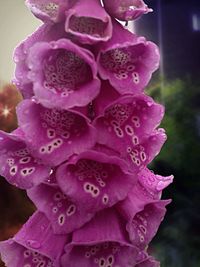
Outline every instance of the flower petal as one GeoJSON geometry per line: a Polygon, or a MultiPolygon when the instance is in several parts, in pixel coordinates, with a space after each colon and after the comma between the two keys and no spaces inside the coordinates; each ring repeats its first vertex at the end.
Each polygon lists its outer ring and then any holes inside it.
{"type": "Polygon", "coordinates": [[[155,235],[158,229],[160,224],[163,219],[166,212],[165,206],[172,202],[169,200],[155,200],[147,199],[139,192],[138,188],[133,188],[129,193],[127,198],[122,202],[118,204],[117,208],[127,221],[127,225],[126,228],[129,234],[130,239],[133,245],[141,249],[145,249],[145,248],[155,235]]]}
{"type": "Polygon", "coordinates": [[[93,55],[90,51],[80,47],[69,40],[65,39],[61,39],[55,42],[39,42],[32,47],[28,59],[28,64],[31,70],[29,74],[29,77],[32,81],[34,85],[34,91],[35,95],[42,104],[48,108],[61,107],[64,109],[68,109],[75,106],[85,106],[97,96],[100,90],[100,82],[97,76],[97,67],[93,55]]]}
{"type": "Polygon", "coordinates": [[[64,20],[65,16],[64,15],[67,8],[71,7],[70,3],[74,1],[66,0],[26,0],[26,4],[27,6],[35,16],[45,22],[53,21],[54,22],[58,22],[64,20]]]}
{"type": "Polygon", "coordinates": [[[113,208],[108,210],[105,210],[96,215],[94,219],[93,219],[83,227],[73,233],[72,240],[71,244],[67,245],[65,248],[66,253],[62,256],[61,261],[61,266],[76,267],[92,267],[97,266],[101,267],[120,266],[124,267],[127,266],[134,266],[138,252],[136,248],[127,243],[126,238],[126,234],[123,230],[123,223],[113,208]]]}
{"type": "Polygon", "coordinates": [[[33,96],[34,95],[33,90],[33,86],[31,80],[28,78],[29,68],[27,64],[27,58],[31,47],[36,43],[41,41],[45,41],[50,42],[48,41],[56,40],[62,37],[66,37],[67,35],[62,24],[56,24],[54,25],[44,25],[40,26],[37,30],[24,41],[18,45],[14,52],[14,60],[16,64],[15,74],[15,78],[13,81],[16,85],[25,98],[29,98],[33,96]]]}
{"type": "Polygon", "coordinates": [[[154,132],[154,130],[159,124],[164,114],[164,110],[162,106],[154,102],[150,97],[143,95],[139,95],[135,96],[125,96],[118,99],[106,108],[103,116],[99,117],[93,122],[99,133],[97,137],[98,142],[116,150],[119,151],[122,157],[129,162],[133,169],[140,169],[150,162],[154,156],[158,153],[159,149],[166,139],[164,132],[160,130],[154,132]]]}
{"type": "Polygon", "coordinates": [[[50,172],[50,168],[48,166],[44,166],[39,159],[33,157],[31,152],[23,140],[18,136],[14,134],[10,134],[2,132],[0,132],[0,174],[5,177],[7,181],[11,184],[23,189],[27,189],[40,183],[48,177],[50,172]]]}
{"type": "Polygon", "coordinates": [[[152,12],[153,10],[147,7],[143,0],[111,0],[113,1],[107,0],[103,0],[104,6],[108,13],[112,16],[120,20],[125,21],[134,20],[140,17],[144,14],[147,14],[148,12],[152,12]]]}
{"type": "Polygon", "coordinates": [[[135,265],[137,266],[134,267],[160,267],[160,263],[153,258],[152,257],[148,257],[148,258],[141,262],[135,265]]]}
{"type": "Polygon", "coordinates": [[[121,94],[135,94],[141,92],[148,83],[151,77],[153,72],[158,68],[160,59],[158,47],[152,42],[148,41],[143,37],[138,37],[127,30],[123,28],[123,26],[117,22],[113,22],[113,34],[111,39],[107,43],[102,43],[98,46],[98,50],[97,61],[99,73],[102,79],[108,79],[113,87],[121,94]]]}
{"type": "Polygon", "coordinates": [[[95,137],[96,135],[95,130],[87,121],[83,116],[75,112],[57,109],[48,109],[30,100],[25,100],[20,103],[17,110],[19,123],[26,137],[26,141],[32,149],[37,157],[42,159],[46,163],[54,166],[58,165],[69,158],[72,154],[77,153],[77,154],[93,146],[96,141],[95,137]]]}
{"type": "Polygon", "coordinates": [[[59,261],[60,256],[62,253],[64,246],[68,241],[68,236],[60,235],[54,235],[47,219],[42,213],[36,212],[13,238],[6,241],[0,242],[0,250],[1,256],[7,267],[34,267],[53,266],[58,267],[60,266],[59,261]]]}
{"type": "Polygon", "coordinates": [[[83,207],[81,208],[72,201],[60,190],[58,186],[54,185],[42,184],[38,186],[33,188],[28,191],[28,195],[34,203],[38,209],[46,215],[50,222],[53,229],[54,233],[58,234],[62,234],[69,233],[80,227],[92,218],[93,215],[85,211],[83,207]]]}
{"type": "Polygon", "coordinates": [[[58,168],[56,177],[59,185],[63,192],[75,202],[80,205],[81,202],[84,205],[88,212],[95,213],[98,211],[112,206],[119,201],[126,197],[128,192],[135,183],[136,181],[136,176],[124,173],[127,169],[127,165],[124,161],[117,157],[100,152],[92,151],[88,151],[80,154],[58,168]]]}
{"type": "Polygon", "coordinates": [[[76,4],[71,9],[66,12],[66,22],[65,26],[66,32],[74,34],[81,43],[91,44],[102,41],[107,41],[111,38],[112,34],[112,24],[110,16],[106,12],[104,8],[101,5],[99,0],[78,0],[76,4]]]}

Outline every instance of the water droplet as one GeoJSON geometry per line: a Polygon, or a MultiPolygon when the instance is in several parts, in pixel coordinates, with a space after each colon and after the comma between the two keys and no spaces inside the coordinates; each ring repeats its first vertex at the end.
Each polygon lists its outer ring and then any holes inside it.
{"type": "Polygon", "coordinates": [[[28,246],[34,249],[37,249],[41,247],[41,245],[38,241],[34,240],[27,240],[26,244],[27,242],[27,246],[28,246]]]}

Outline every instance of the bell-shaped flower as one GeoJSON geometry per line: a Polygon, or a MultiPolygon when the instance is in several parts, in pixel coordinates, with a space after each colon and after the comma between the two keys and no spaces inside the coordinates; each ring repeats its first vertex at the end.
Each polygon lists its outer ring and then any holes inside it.
{"type": "Polygon", "coordinates": [[[107,41],[111,38],[112,34],[112,24],[110,16],[106,13],[105,9],[101,5],[100,0],[77,0],[75,5],[70,9],[66,13],[66,22],[65,27],[66,31],[72,34],[77,37],[78,41],[85,44],[91,44],[102,41],[107,41]]]}
{"type": "Polygon", "coordinates": [[[41,160],[34,157],[33,156],[30,149],[21,138],[15,134],[11,134],[0,132],[0,173],[9,183],[18,187],[22,189],[27,189],[32,187],[40,183],[46,179],[49,175],[50,171],[49,167],[42,164],[41,160]]]}
{"type": "Polygon", "coordinates": [[[64,246],[68,241],[68,236],[64,235],[55,235],[52,230],[48,220],[42,213],[36,212],[13,238],[6,241],[0,242],[0,252],[2,260],[4,261],[7,267],[56,267],[60,267],[60,257],[63,251],[64,246]]]}
{"type": "Polygon", "coordinates": [[[35,43],[43,41],[49,42],[55,40],[57,40],[63,37],[63,38],[68,36],[67,35],[62,24],[56,24],[52,25],[43,25],[39,27],[36,31],[25,40],[17,46],[14,52],[14,60],[16,64],[15,75],[15,77],[13,81],[24,97],[25,98],[29,98],[33,96],[34,95],[33,90],[33,86],[32,82],[28,77],[29,70],[30,70],[27,64],[27,58],[29,54],[30,49],[35,43]]]}
{"type": "Polygon", "coordinates": [[[46,215],[50,222],[52,227],[55,234],[64,234],[69,233],[79,228],[87,222],[93,217],[93,213],[88,213],[84,206],[81,207],[80,203],[77,205],[66,196],[57,185],[47,184],[41,184],[29,190],[28,189],[28,194],[29,198],[33,201],[39,211],[43,212],[46,215]]]}
{"type": "Polygon", "coordinates": [[[74,232],[72,236],[72,242],[68,244],[65,248],[65,254],[61,258],[61,267],[92,267],[96,266],[101,267],[108,267],[121,266],[119,267],[135,266],[138,253],[137,249],[129,244],[127,240],[127,235],[124,228],[123,222],[114,209],[109,209],[99,213],[88,223],[80,229],[74,232]]]}
{"type": "Polygon", "coordinates": [[[84,205],[88,212],[94,214],[98,211],[112,206],[121,200],[125,199],[125,198],[132,187],[136,182],[136,176],[126,173],[128,165],[117,156],[98,151],[90,150],[75,156],[66,163],[58,167],[56,177],[61,190],[78,205],[84,205]]]}
{"type": "Polygon", "coordinates": [[[68,109],[75,106],[85,106],[97,96],[100,90],[100,82],[97,76],[97,68],[93,54],[90,51],[80,47],[69,40],[65,39],[61,39],[54,42],[39,42],[30,49],[28,60],[28,65],[30,69],[29,76],[33,83],[33,89],[36,97],[41,104],[49,108],[60,107],[64,109],[68,109]]]}
{"type": "Polygon", "coordinates": [[[98,117],[94,122],[96,128],[98,133],[97,137],[98,143],[103,144],[119,152],[123,158],[129,162],[133,169],[139,169],[147,165],[159,151],[166,138],[165,134],[162,130],[154,131],[154,130],[160,123],[163,117],[164,111],[163,106],[156,103],[150,97],[141,94],[141,95],[132,96],[130,95],[119,98],[111,104],[106,107],[104,111],[104,115],[98,117]]]}
{"type": "Polygon", "coordinates": [[[119,23],[117,21],[113,21],[113,33],[112,37],[108,42],[98,45],[97,60],[99,74],[102,79],[108,79],[113,87],[121,94],[127,94],[129,93],[134,94],[142,91],[149,81],[151,77],[153,72],[158,68],[160,59],[158,47],[152,42],[148,41],[143,37],[139,37],[132,33],[126,29],[119,23]]]}
{"type": "Polygon", "coordinates": [[[71,110],[51,109],[46,108],[35,102],[27,99],[21,102],[18,107],[17,110],[19,124],[23,131],[26,139],[26,141],[36,156],[41,159],[47,164],[52,166],[56,166],[65,161],[72,155],[77,153],[78,154],[93,146],[96,141],[96,132],[93,126],[90,125],[88,119],[76,112],[71,110]]]}
{"type": "Polygon", "coordinates": [[[56,23],[64,20],[66,10],[72,6],[74,1],[76,0],[26,0],[26,5],[35,16],[45,22],[54,22],[56,23]]]}
{"type": "Polygon", "coordinates": [[[148,14],[146,13],[154,11],[146,5],[143,0],[103,0],[104,6],[107,12],[112,16],[119,20],[126,21],[134,20],[140,17],[144,14],[148,14]]]}

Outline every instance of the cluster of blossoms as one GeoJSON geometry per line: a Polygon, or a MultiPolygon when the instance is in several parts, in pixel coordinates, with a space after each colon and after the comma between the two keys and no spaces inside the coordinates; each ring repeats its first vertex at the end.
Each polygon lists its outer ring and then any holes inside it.
{"type": "Polygon", "coordinates": [[[104,0],[103,4],[98,0],[26,0],[27,4],[33,14],[44,22],[41,27],[16,48],[14,59],[16,63],[15,83],[25,98],[17,107],[17,113],[19,128],[10,134],[0,132],[0,174],[6,178],[9,183],[25,190],[37,208],[36,212],[13,238],[0,243],[1,257],[8,267],[156,267],[160,264],[147,253],[148,244],[154,236],[166,212],[166,206],[170,201],[161,199],[162,190],[172,182],[173,176],[163,177],[150,171],[147,166],[158,153],[166,139],[165,131],[158,127],[164,115],[164,108],[143,92],[153,73],[159,66],[159,51],[155,44],[130,32],[121,25],[117,19],[126,21],[135,19],[151,11],[142,0],[104,0]]]}

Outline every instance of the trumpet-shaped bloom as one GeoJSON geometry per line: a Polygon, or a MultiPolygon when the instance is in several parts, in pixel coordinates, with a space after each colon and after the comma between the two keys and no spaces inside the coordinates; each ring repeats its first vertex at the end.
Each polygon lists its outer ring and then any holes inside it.
{"type": "Polygon", "coordinates": [[[87,119],[81,115],[75,112],[58,109],[49,109],[30,100],[25,100],[20,103],[17,110],[19,123],[23,131],[27,142],[37,157],[41,159],[47,164],[54,166],[58,165],[69,158],[72,154],[81,152],[93,146],[96,141],[95,135],[95,129],[90,125],[88,123],[87,119]]]}
{"type": "Polygon", "coordinates": [[[66,244],[69,238],[65,235],[54,235],[48,220],[42,213],[36,212],[13,238],[6,241],[0,242],[0,252],[2,259],[8,267],[42,267],[46,266],[51,267],[59,267],[60,265],[59,261],[65,244],[66,244]]]}
{"type": "Polygon", "coordinates": [[[70,9],[66,13],[66,22],[65,27],[66,31],[76,36],[79,41],[87,44],[91,44],[102,41],[107,41],[111,38],[112,34],[112,24],[110,16],[106,13],[105,9],[101,5],[100,0],[77,0],[75,5],[70,9]]]}
{"type": "Polygon", "coordinates": [[[30,50],[30,49],[35,43],[43,41],[49,42],[50,41],[57,40],[63,37],[63,38],[68,36],[64,30],[64,26],[63,25],[58,23],[59,24],[49,25],[44,25],[40,26],[37,30],[24,41],[18,45],[14,52],[14,60],[16,64],[15,75],[15,77],[13,81],[16,85],[17,87],[25,98],[29,98],[33,96],[34,95],[33,90],[33,85],[31,80],[29,79],[28,74],[30,70],[27,64],[27,60],[30,50]]]}
{"type": "Polygon", "coordinates": [[[55,42],[39,42],[32,47],[28,58],[28,64],[30,69],[29,77],[33,83],[33,88],[36,98],[45,106],[51,108],[55,107],[57,108],[62,107],[64,110],[76,106],[85,106],[97,96],[100,90],[100,82],[97,76],[97,69],[93,54],[90,51],[80,47],[66,39],[61,39],[55,42]]]}
{"type": "Polygon", "coordinates": [[[11,184],[23,189],[27,189],[40,183],[48,177],[50,172],[50,168],[42,164],[42,162],[38,159],[33,157],[30,149],[20,137],[14,134],[10,134],[2,132],[0,132],[0,174],[5,177],[7,181],[11,184]]]}
{"type": "Polygon", "coordinates": [[[42,184],[33,188],[28,191],[28,195],[34,203],[39,211],[43,212],[49,220],[53,229],[54,233],[59,234],[64,234],[69,233],[80,227],[92,218],[93,214],[87,212],[85,205],[76,204],[67,197],[61,190],[57,185],[42,184]]]}
{"type": "Polygon", "coordinates": [[[68,8],[70,8],[74,1],[75,0],[26,0],[26,4],[27,6],[35,16],[45,22],[48,22],[52,21],[56,23],[65,19],[65,13],[68,8]]]}
{"type": "Polygon", "coordinates": [[[144,2],[143,0],[111,0],[113,1],[107,0],[103,0],[103,1],[105,8],[110,15],[120,20],[125,21],[134,20],[140,17],[144,14],[147,14],[148,12],[152,12],[153,10],[149,8],[148,7],[144,2]]]}
{"type": "Polygon", "coordinates": [[[65,248],[65,253],[61,259],[61,266],[64,267],[66,266],[71,267],[92,267],[97,266],[101,267],[108,266],[123,266],[121,267],[130,266],[135,266],[136,260],[138,254],[138,250],[127,242],[126,236],[126,232],[124,230],[123,223],[119,217],[113,209],[101,212],[94,217],[96,218],[93,219],[82,228],[74,232],[72,238],[72,242],[68,244],[65,248]]]}
{"type": "Polygon", "coordinates": [[[134,94],[143,91],[144,87],[148,84],[153,72],[158,68],[160,58],[158,49],[156,45],[152,42],[148,41],[143,37],[138,37],[127,30],[123,28],[123,26],[118,23],[113,21],[113,33],[112,37],[109,41],[105,43],[101,43],[98,47],[98,53],[97,58],[98,70],[100,75],[102,79],[108,79],[114,88],[121,94],[125,94],[129,93],[134,94]]]}
{"type": "Polygon", "coordinates": [[[131,188],[136,183],[136,176],[124,173],[127,169],[127,164],[118,157],[106,154],[99,151],[88,151],[80,154],[59,167],[56,175],[58,183],[63,192],[78,205],[85,205],[85,209],[89,212],[94,214],[98,211],[112,206],[126,197],[131,188]]]}
{"type": "Polygon", "coordinates": [[[164,110],[162,106],[156,103],[149,97],[141,94],[136,96],[125,96],[120,98],[105,108],[104,115],[99,117],[95,120],[94,124],[100,134],[98,134],[97,139],[100,144],[103,144],[118,151],[124,159],[128,160],[133,169],[140,169],[152,160],[159,150],[166,139],[165,133],[160,130],[155,132],[154,130],[159,124],[164,114],[164,110]]]}

